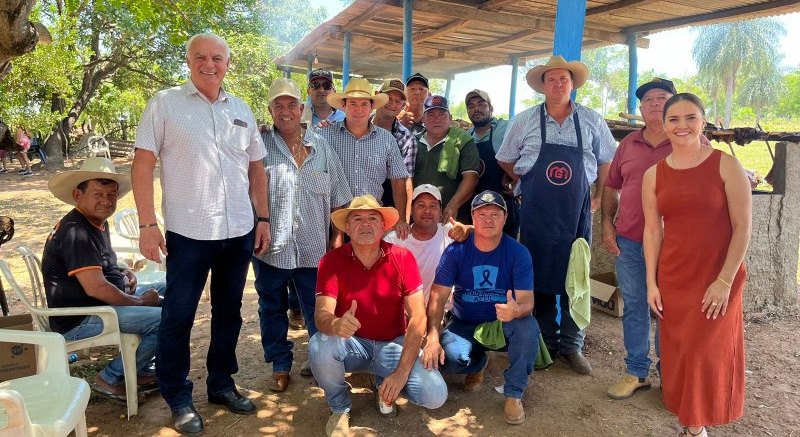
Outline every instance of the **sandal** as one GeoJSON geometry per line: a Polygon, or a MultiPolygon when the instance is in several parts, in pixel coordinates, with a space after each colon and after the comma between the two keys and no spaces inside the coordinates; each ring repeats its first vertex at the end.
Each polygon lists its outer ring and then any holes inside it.
{"type": "Polygon", "coordinates": [[[697,433],[696,434],[691,432],[688,427],[684,427],[682,431],[679,435],[678,437],[708,437],[708,435],[705,427],[702,427],[701,431],[697,433]]]}

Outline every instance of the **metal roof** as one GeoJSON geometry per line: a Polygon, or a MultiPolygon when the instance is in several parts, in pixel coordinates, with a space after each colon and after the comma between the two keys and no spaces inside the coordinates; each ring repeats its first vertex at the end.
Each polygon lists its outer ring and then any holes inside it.
{"type": "MultiPolygon", "coordinates": [[[[464,1],[414,0],[413,5],[413,69],[433,78],[448,78],[455,74],[512,63],[512,56],[518,56],[521,66],[525,61],[551,55],[553,46],[555,13],[558,0],[468,0],[464,1]]],[[[373,79],[400,76],[402,69],[403,0],[357,0],[338,14],[313,30],[288,52],[274,61],[280,67],[288,67],[294,71],[306,72],[309,58],[316,59],[313,67],[341,71],[345,32],[351,32],[351,74],[373,79]]],[[[648,48],[648,33],[689,26],[778,15],[800,11],[800,1],[790,0],[588,0],[583,41],[583,48],[592,48],[615,44],[627,44],[628,34],[636,34],[638,47],[648,48]]]]}

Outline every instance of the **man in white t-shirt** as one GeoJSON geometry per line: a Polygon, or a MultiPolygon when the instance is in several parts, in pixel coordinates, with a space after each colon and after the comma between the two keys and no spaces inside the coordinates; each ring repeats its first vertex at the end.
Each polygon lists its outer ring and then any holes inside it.
{"type": "MultiPolygon", "coordinates": [[[[383,239],[387,242],[399,245],[408,249],[415,256],[423,282],[423,289],[426,306],[430,295],[430,291],[441,256],[447,246],[454,241],[464,241],[471,231],[471,227],[457,222],[451,218],[448,224],[441,224],[442,216],[441,194],[437,187],[430,184],[422,184],[413,189],[411,212],[412,222],[411,231],[407,239],[401,240],[394,231],[389,232],[383,239]]],[[[449,302],[447,309],[451,306],[449,302]]]]}

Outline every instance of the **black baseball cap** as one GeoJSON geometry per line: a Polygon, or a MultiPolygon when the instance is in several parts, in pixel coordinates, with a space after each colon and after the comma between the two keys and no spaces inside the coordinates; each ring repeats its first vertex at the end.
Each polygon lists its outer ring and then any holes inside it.
{"type": "Polygon", "coordinates": [[[479,208],[484,206],[491,205],[495,205],[507,212],[507,207],[505,201],[502,196],[495,192],[490,190],[485,190],[474,197],[471,203],[471,211],[474,211],[479,208]]]}
{"type": "Polygon", "coordinates": [[[635,93],[636,96],[640,101],[647,92],[652,89],[661,89],[668,92],[672,93],[673,95],[678,93],[677,92],[673,82],[669,80],[655,77],[650,81],[645,83],[638,87],[635,93]]]}
{"type": "Polygon", "coordinates": [[[415,73],[408,77],[406,81],[406,86],[408,86],[411,82],[415,81],[419,81],[423,83],[426,88],[429,88],[429,83],[427,78],[421,74],[419,73],[415,73]]]}
{"type": "Polygon", "coordinates": [[[316,79],[320,78],[325,79],[333,84],[333,79],[331,71],[323,69],[314,69],[309,75],[309,83],[316,79]]]}

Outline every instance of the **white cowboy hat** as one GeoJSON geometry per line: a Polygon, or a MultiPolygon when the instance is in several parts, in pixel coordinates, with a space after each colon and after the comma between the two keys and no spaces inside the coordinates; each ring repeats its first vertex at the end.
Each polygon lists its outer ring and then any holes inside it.
{"type": "Polygon", "coordinates": [[[344,106],[343,99],[372,99],[375,109],[382,107],[388,102],[389,98],[387,94],[381,93],[376,94],[368,81],[362,78],[355,78],[350,80],[342,93],[332,93],[326,97],[328,104],[336,108],[343,109],[344,106]]]}
{"type": "Polygon", "coordinates": [[[575,90],[584,85],[588,78],[589,73],[588,68],[585,64],[579,61],[566,61],[561,55],[555,55],[550,58],[546,64],[537,66],[528,71],[526,75],[527,82],[532,89],[540,93],[544,94],[543,76],[545,72],[554,69],[565,69],[571,71],[573,78],[573,89],[575,90]]]}
{"type": "Polygon", "coordinates": [[[99,157],[92,157],[85,160],[82,164],[79,170],[72,170],[59,173],[52,177],[48,182],[48,187],[55,197],[64,202],[71,205],[76,205],[72,195],[73,190],[82,182],[94,179],[108,179],[116,181],[118,185],[118,198],[121,198],[131,190],[131,181],[129,175],[116,172],[113,162],[107,158],[99,157]]]}
{"type": "Polygon", "coordinates": [[[394,207],[381,207],[378,201],[371,195],[362,195],[354,198],[348,207],[337,210],[331,213],[331,220],[337,228],[344,232],[348,216],[350,212],[358,210],[374,210],[378,212],[383,216],[384,224],[384,231],[394,226],[399,219],[399,213],[394,207]]]}

